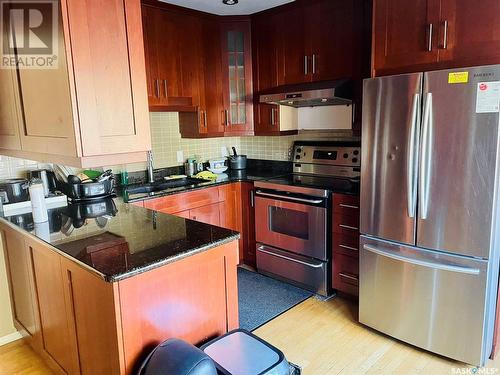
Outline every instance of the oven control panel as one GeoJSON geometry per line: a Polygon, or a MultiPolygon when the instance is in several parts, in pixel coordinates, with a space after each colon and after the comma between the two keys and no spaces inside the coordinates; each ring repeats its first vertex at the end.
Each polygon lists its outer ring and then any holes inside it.
{"type": "Polygon", "coordinates": [[[355,167],[359,167],[361,158],[361,147],[321,146],[301,145],[299,144],[294,146],[293,159],[292,161],[296,163],[324,164],[331,165],[355,167]]]}

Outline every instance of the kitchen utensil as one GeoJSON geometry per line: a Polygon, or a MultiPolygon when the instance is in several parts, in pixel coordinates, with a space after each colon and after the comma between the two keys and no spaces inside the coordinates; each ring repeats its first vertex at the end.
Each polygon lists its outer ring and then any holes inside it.
{"type": "Polygon", "coordinates": [[[44,187],[44,191],[45,197],[48,197],[51,192],[55,192],[56,187],[55,174],[51,170],[45,169],[36,169],[38,170],[33,170],[29,172],[29,179],[41,179],[44,187]]]}
{"type": "Polygon", "coordinates": [[[229,164],[231,169],[234,170],[242,170],[246,169],[247,163],[247,156],[245,155],[232,155],[234,156],[229,156],[229,164]]]}
{"type": "Polygon", "coordinates": [[[28,180],[19,178],[14,179],[9,179],[0,181],[0,190],[5,191],[7,195],[8,201],[3,203],[12,203],[25,201],[29,200],[28,187],[29,187],[28,180]]]}
{"type": "Polygon", "coordinates": [[[196,166],[194,161],[189,161],[189,160],[184,164],[185,170],[185,174],[189,177],[191,177],[196,174],[196,166]]]}
{"type": "Polygon", "coordinates": [[[235,147],[233,146],[232,148],[234,156],[238,156],[237,152],[235,147]]]}
{"type": "Polygon", "coordinates": [[[97,182],[102,182],[111,179],[113,176],[112,170],[110,169],[109,169],[104,172],[97,178],[97,182]]]}
{"type": "Polygon", "coordinates": [[[36,223],[42,223],[48,221],[48,213],[45,200],[45,196],[44,187],[43,183],[41,179],[33,179],[30,181],[29,192],[31,201],[33,221],[36,223]]]}
{"type": "Polygon", "coordinates": [[[114,178],[110,178],[100,182],[81,183],[77,184],[61,183],[60,186],[61,191],[68,196],[69,199],[76,201],[81,201],[99,199],[114,195],[114,178]]]}
{"type": "Polygon", "coordinates": [[[225,172],[228,168],[228,166],[222,166],[224,167],[216,168],[208,168],[209,171],[216,174],[221,174],[225,172]]]}
{"type": "Polygon", "coordinates": [[[90,177],[83,173],[78,173],[77,176],[81,181],[81,183],[84,183],[93,182],[93,181],[90,177]]]}
{"type": "Polygon", "coordinates": [[[225,166],[225,159],[212,159],[208,161],[210,165],[209,165],[211,169],[218,169],[225,166]]]}

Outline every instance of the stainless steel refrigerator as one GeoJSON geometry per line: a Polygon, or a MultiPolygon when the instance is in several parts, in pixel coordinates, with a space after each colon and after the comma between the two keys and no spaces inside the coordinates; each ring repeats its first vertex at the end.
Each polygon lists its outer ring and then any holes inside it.
{"type": "Polygon", "coordinates": [[[474,365],[483,365],[491,354],[498,282],[500,218],[499,133],[500,65],[391,76],[364,80],[362,147],[359,319],[363,324],[421,348],[474,365]]]}

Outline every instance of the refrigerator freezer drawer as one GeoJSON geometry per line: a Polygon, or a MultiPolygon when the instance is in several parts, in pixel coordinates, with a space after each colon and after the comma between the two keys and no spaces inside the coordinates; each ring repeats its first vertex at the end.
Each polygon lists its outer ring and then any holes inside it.
{"type": "Polygon", "coordinates": [[[326,296],[328,291],[327,287],[328,283],[327,277],[328,263],[322,261],[305,257],[268,246],[257,244],[256,260],[258,272],[273,276],[319,294],[326,296]]]}
{"type": "Polygon", "coordinates": [[[360,270],[359,319],[361,323],[399,339],[432,352],[475,365],[481,365],[485,357],[483,351],[485,316],[485,296],[488,265],[487,261],[455,256],[401,245],[362,236],[360,243],[360,270]]]}

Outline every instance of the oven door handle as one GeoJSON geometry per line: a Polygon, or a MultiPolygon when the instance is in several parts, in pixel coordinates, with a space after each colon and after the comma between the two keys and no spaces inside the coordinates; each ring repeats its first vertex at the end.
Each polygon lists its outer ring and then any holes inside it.
{"type": "Polygon", "coordinates": [[[257,195],[274,198],[281,199],[285,199],[298,202],[313,204],[318,204],[323,203],[323,199],[319,199],[315,200],[302,198],[292,197],[282,195],[263,192],[257,189],[256,194],[257,195]]]}
{"type": "Polygon", "coordinates": [[[296,259],[295,259],[279,254],[266,250],[265,251],[265,246],[259,246],[258,249],[259,251],[267,254],[273,256],[280,258],[297,263],[310,267],[315,268],[319,268],[324,267],[322,263],[317,264],[313,264],[296,259]]]}

